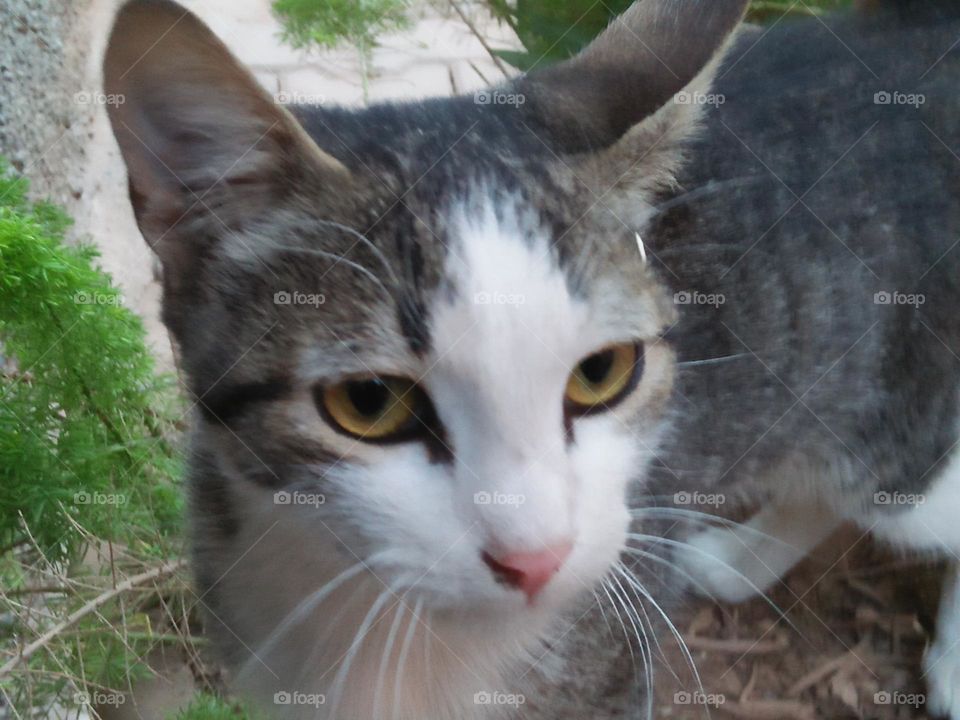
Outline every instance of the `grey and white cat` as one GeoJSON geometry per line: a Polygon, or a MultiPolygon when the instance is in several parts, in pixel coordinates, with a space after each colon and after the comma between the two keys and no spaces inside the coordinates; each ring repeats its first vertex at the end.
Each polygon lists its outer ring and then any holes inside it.
{"type": "MultiPolygon", "coordinates": [[[[126,97],[110,110],[140,228],[164,264],[164,318],[178,344],[196,408],[190,478],[197,594],[237,682],[280,717],[398,719],[643,717],[648,710],[626,640],[611,642],[605,616],[624,613],[638,641],[648,629],[635,603],[659,600],[637,578],[646,564],[679,566],[682,581],[731,601],[764,590],[846,519],[899,546],[955,559],[960,551],[960,416],[960,249],[960,115],[958,105],[960,2],[899,1],[876,13],[737,30],[747,0],[640,0],[577,58],[518,78],[488,94],[358,109],[279,106],[194,16],[166,0],[134,0],[121,9],[105,60],[106,90],[126,97]],[[681,510],[653,506],[652,495],[716,491],[763,509],[746,525],[723,524],[680,539],[651,535],[647,521],[681,510]]],[[[926,656],[930,710],[960,720],[960,582],[954,571],[944,592],[937,639],[926,656]]]]}

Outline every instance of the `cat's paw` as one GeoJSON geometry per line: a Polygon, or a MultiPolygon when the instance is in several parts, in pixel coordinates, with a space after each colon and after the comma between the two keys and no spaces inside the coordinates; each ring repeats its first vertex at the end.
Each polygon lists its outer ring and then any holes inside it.
{"type": "Polygon", "coordinates": [[[765,592],[780,576],[770,568],[782,565],[782,560],[774,556],[784,552],[771,541],[757,535],[744,537],[725,527],[711,529],[692,536],[686,542],[687,547],[679,548],[674,559],[685,575],[692,590],[704,596],[733,603],[738,603],[765,592]]]}
{"type": "Polygon", "coordinates": [[[926,702],[928,713],[931,717],[943,718],[947,720],[960,720],[960,638],[944,638],[936,641],[929,649],[924,659],[924,667],[928,690],[926,702]]]}

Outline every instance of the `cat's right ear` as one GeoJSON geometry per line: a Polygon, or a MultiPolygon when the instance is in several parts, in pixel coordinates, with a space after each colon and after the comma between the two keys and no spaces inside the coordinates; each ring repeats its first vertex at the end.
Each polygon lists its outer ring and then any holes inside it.
{"type": "Polygon", "coordinates": [[[236,231],[284,202],[285,197],[305,186],[344,188],[351,176],[343,164],[320,150],[286,109],[275,101],[199,19],[170,0],[132,0],[120,9],[108,45],[104,62],[105,93],[114,99],[108,106],[110,120],[128,170],[131,201],[141,232],[166,265],[188,263],[202,251],[190,245],[225,231],[236,231]]]}
{"type": "Polygon", "coordinates": [[[520,110],[525,114],[527,126],[568,163],[586,170],[577,174],[596,183],[594,193],[629,213],[642,205],[635,201],[671,184],[683,158],[685,143],[697,132],[704,110],[699,98],[708,91],[725,50],[746,11],[749,0],[637,0],[581,53],[566,61],[528,73],[509,84],[507,90],[526,99],[520,110]]]}
{"type": "Polygon", "coordinates": [[[590,151],[610,145],[673,101],[676,94],[695,84],[702,86],[709,84],[715,63],[746,12],[750,0],[637,0],[580,53],[568,60],[547,67],[535,69],[511,83],[508,89],[525,97],[525,110],[547,128],[557,150],[564,154],[590,151]]]}

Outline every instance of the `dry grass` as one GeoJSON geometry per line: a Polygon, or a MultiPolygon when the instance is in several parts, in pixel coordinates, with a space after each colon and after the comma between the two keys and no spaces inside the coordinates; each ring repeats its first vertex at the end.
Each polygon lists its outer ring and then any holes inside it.
{"type": "Polygon", "coordinates": [[[742,718],[750,720],[926,719],[922,702],[924,690],[920,664],[932,628],[942,572],[938,567],[896,557],[877,547],[859,531],[845,528],[768,595],[786,617],[760,598],[738,606],[721,606],[705,601],[677,609],[673,616],[694,656],[707,698],[716,704],[708,710],[692,696],[698,688],[676,643],[661,641],[666,662],[659,661],[656,718],[742,718]],[[680,677],[676,681],[667,665],[680,677]]]}

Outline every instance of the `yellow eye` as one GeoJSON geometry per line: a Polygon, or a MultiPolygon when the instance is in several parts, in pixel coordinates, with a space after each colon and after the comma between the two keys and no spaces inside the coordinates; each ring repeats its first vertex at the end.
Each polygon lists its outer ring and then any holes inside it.
{"type": "Polygon", "coordinates": [[[567,383],[565,398],[567,405],[575,411],[582,413],[602,409],[622,399],[633,387],[642,369],[642,356],[639,344],[624,344],[609,347],[585,358],[572,372],[567,383]]]}
{"type": "Polygon", "coordinates": [[[318,401],[330,421],[341,430],[362,439],[371,440],[399,439],[407,436],[420,427],[423,414],[429,404],[423,391],[411,380],[391,377],[377,377],[364,379],[350,380],[318,390],[318,401]]]}

